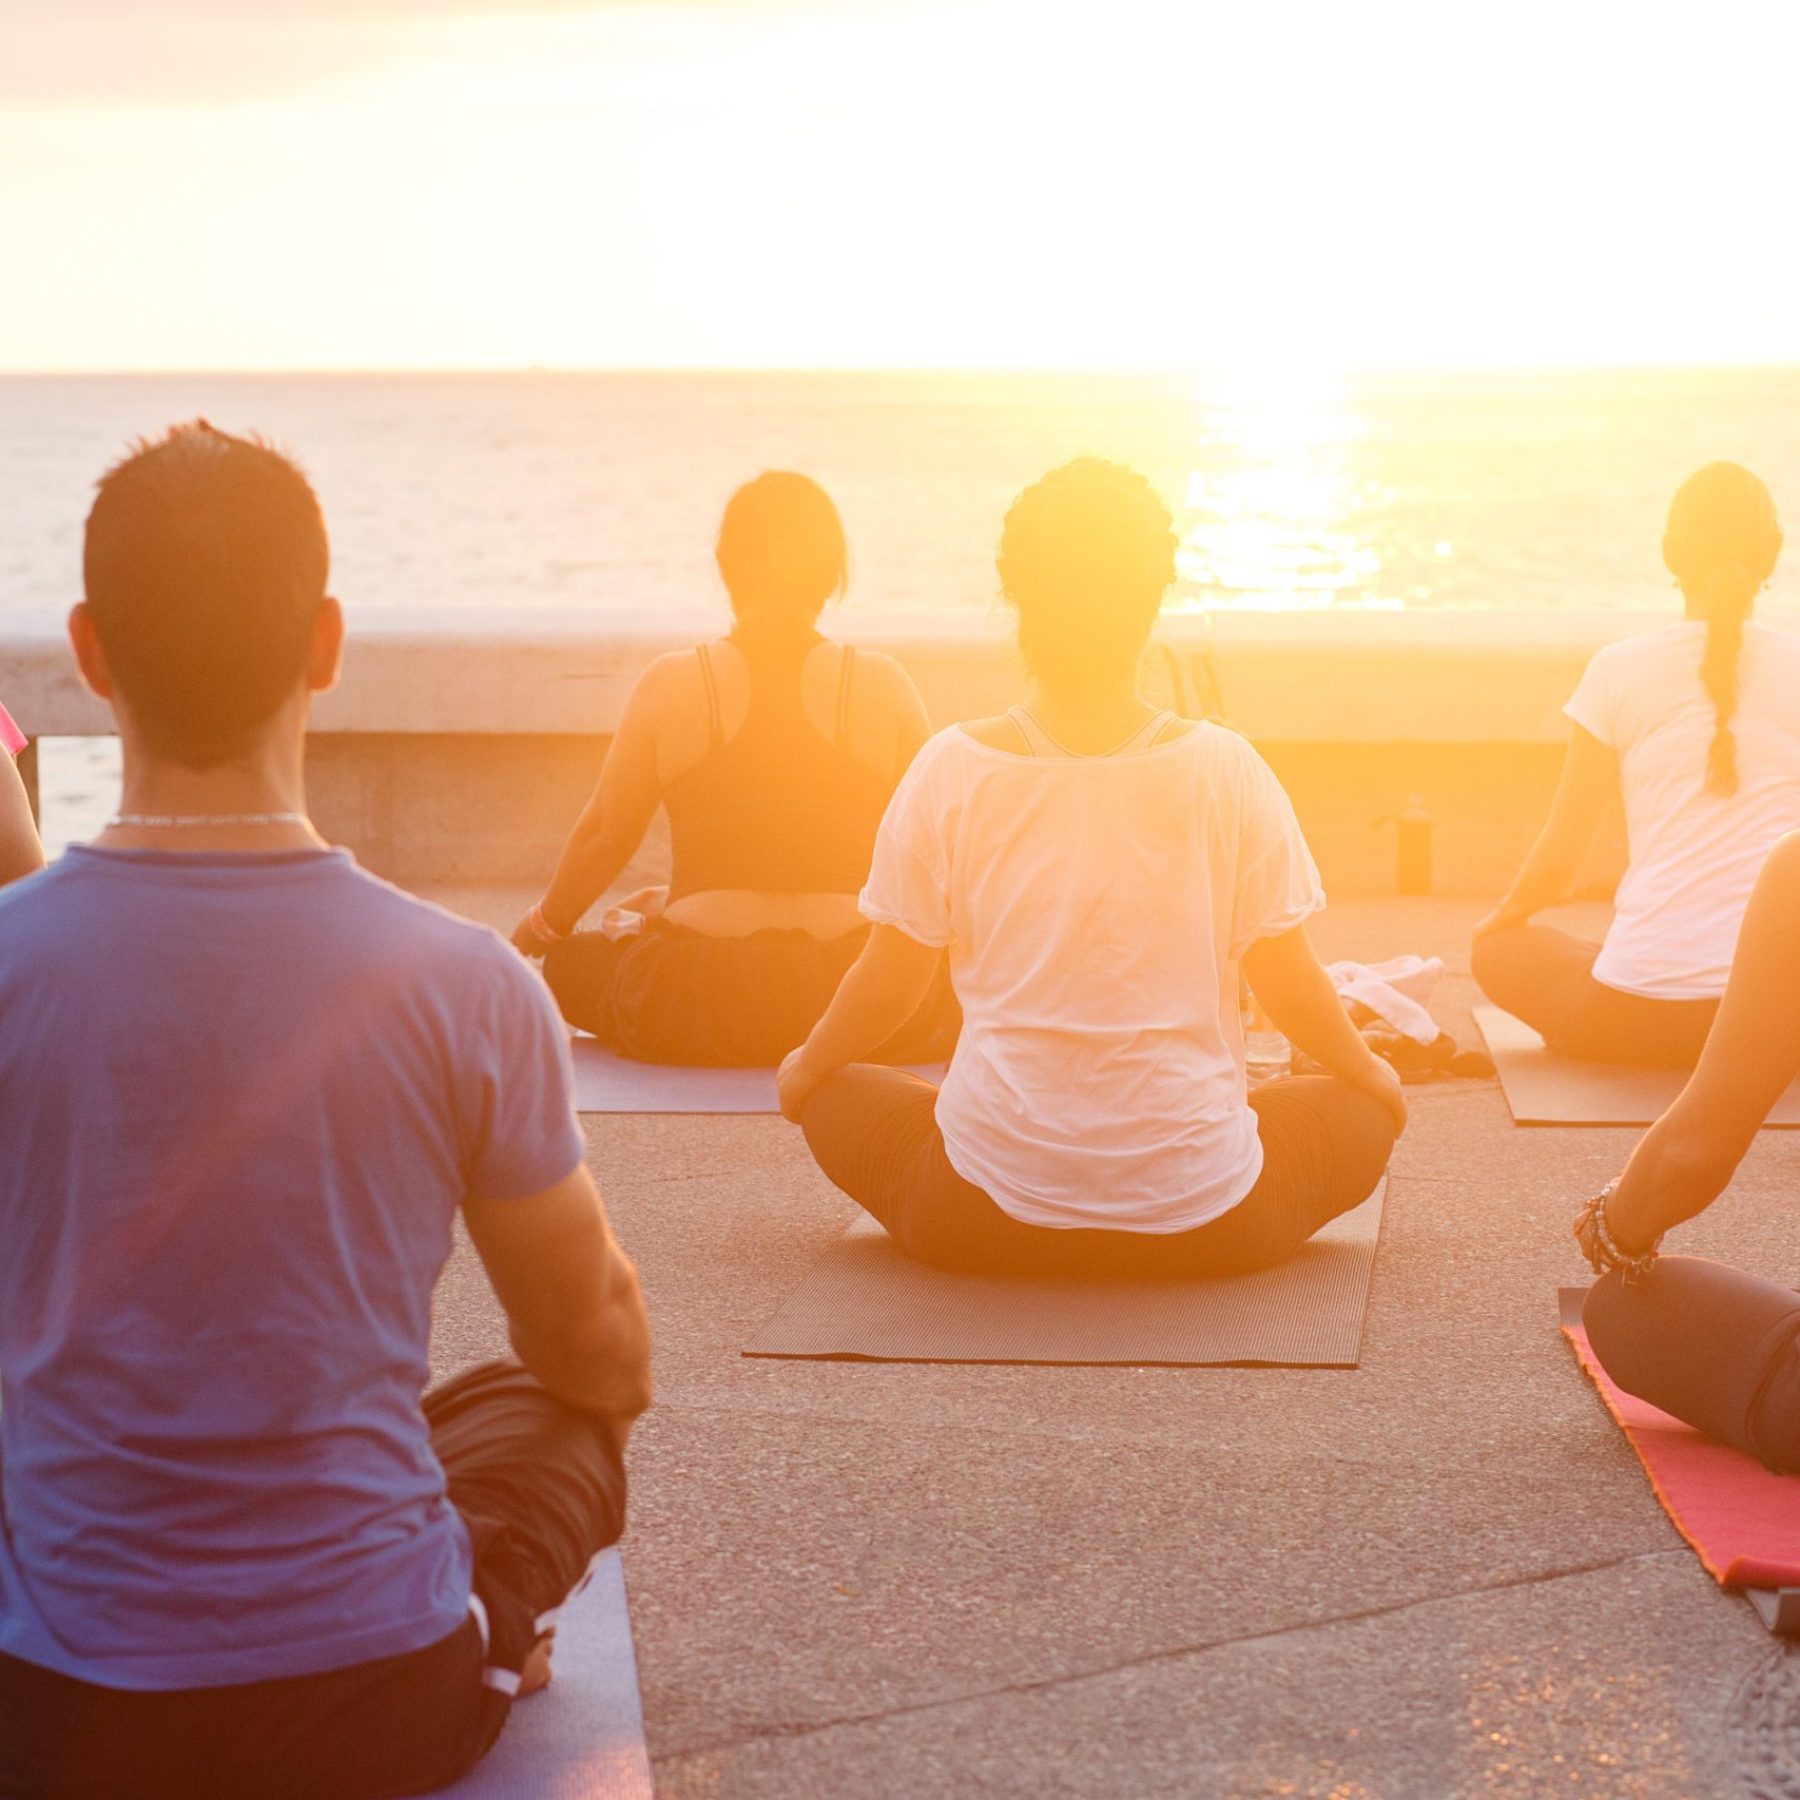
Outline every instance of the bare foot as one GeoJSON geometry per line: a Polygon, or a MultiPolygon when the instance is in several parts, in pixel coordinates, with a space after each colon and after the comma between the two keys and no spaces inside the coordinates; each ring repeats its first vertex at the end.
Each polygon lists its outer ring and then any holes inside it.
{"type": "Polygon", "coordinates": [[[520,1673],[520,1685],[516,1697],[523,1698],[541,1691],[550,1684],[552,1677],[552,1658],[554,1647],[554,1632],[539,1639],[528,1656],[520,1673]]]}

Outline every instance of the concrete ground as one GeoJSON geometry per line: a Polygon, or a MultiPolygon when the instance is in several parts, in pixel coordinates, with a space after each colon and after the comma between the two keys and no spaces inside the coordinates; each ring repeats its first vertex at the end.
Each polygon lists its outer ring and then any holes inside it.
{"type": "MultiPolygon", "coordinates": [[[[656,1327],[659,1402],[633,1438],[633,1514],[624,1552],[651,1754],[665,1796],[1147,1795],[1392,1797],[1800,1795],[1800,1666],[1682,1545],[1555,1328],[1554,1289],[1583,1277],[1567,1228],[1578,1202],[1622,1166],[1634,1132],[1515,1129],[1492,1082],[1422,1088],[1396,1159],[1359,1370],[1016,1369],[750,1361],[738,1351],[853,1216],[779,1118],[600,1117],[585,1121],[593,1168],[645,1281],[656,1327]]],[[[1792,1213],[1800,1134],[1764,1134],[1727,1202],[1682,1234],[1682,1247],[1800,1279],[1792,1213]]],[[[1472,1041],[1465,902],[1345,902],[1316,931],[1328,956],[1436,952],[1450,965],[1435,1010],[1458,1037],[1472,1041]]],[[[446,1275],[437,1321],[440,1370],[501,1348],[503,1331],[477,1265],[461,1253],[446,1275]]],[[[461,894],[450,902],[510,923],[517,896],[461,894]]]]}

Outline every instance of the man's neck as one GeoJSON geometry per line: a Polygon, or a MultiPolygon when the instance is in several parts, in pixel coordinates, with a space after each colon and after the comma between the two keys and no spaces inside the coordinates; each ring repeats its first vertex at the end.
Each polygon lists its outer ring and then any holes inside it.
{"type": "Polygon", "coordinates": [[[118,819],[95,839],[101,847],[185,852],[256,851],[270,852],[320,848],[323,841],[307,821],[301,744],[265,740],[230,761],[198,769],[153,756],[129,732],[124,735],[124,769],[118,819]]]}

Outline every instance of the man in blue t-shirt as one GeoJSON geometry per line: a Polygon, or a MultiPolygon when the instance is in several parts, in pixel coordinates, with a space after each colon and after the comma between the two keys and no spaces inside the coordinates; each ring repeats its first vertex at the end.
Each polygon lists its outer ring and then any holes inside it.
{"type": "Polygon", "coordinates": [[[70,629],[82,675],[115,712],[125,760],[121,810],[96,840],[0,896],[0,1795],[353,1796],[420,1793],[456,1778],[493,1743],[512,1695],[544,1680],[554,1613],[623,1527],[625,1435],[649,1397],[647,1328],[634,1270],[611,1235],[572,1114],[566,1035],[542,986],[503,940],[376,881],[318,838],[304,814],[301,765],[309,696],[334,680],[343,637],[317,501],[301,473],[272,449],[200,423],[140,446],[102,481],[86,527],[85,592],[70,629]],[[508,1318],[519,1361],[485,1365],[424,1396],[431,1298],[460,1211],[508,1318]]]}

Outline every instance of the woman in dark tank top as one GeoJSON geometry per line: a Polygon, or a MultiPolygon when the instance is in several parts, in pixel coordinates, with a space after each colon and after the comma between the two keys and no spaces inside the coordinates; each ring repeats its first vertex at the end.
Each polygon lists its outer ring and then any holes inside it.
{"type": "MultiPolygon", "coordinates": [[[[832,643],[816,629],[821,611],[847,587],[847,552],[841,520],[825,491],[804,475],[769,471],[739,490],[725,509],[715,553],[735,619],[727,637],[653,662],[628,698],[594,793],[568,840],[546,894],[514,931],[517,948],[544,961],[546,978],[566,1018],[626,1054],[648,1061],[736,1066],[774,1065],[807,1035],[867,935],[857,907],[878,826],[896,782],[930,729],[912,681],[892,658],[832,643]],[[633,894],[622,909],[643,918],[634,929],[575,929],[636,854],[659,805],[668,812],[671,846],[669,885],[633,894]]],[[[927,1060],[947,1051],[956,1018],[946,993],[934,996],[890,1047],[893,1060],[927,1060]]]]}

